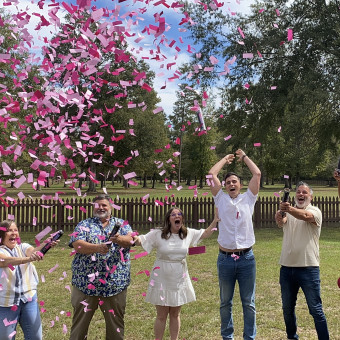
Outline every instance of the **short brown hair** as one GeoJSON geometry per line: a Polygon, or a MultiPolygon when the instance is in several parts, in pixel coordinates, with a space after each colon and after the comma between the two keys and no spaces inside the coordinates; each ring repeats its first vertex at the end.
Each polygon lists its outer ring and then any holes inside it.
{"type": "Polygon", "coordinates": [[[2,221],[0,224],[0,245],[3,245],[3,240],[10,227],[13,223],[16,224],[16,222],[15,221],[11,219],[9,219],[2,221]]]}

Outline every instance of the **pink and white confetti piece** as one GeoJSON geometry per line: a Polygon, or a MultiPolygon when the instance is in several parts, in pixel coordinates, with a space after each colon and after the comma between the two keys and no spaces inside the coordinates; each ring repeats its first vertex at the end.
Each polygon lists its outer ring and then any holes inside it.
{"type": "Polygon", "coordinates": [[[254,143],[254,147],[260,147],[261,145],[261,143],[254,143]]]}
{"type": "MultiPolygon", "coordinates": [[[[47,227],[35,236],[35,240],[36,239],[39,241],[52,231],[52,228],[48,226],[49,227],[47,227]]],[[[35,219],[36,219],[36,217],[32,218],[35,219]]]]}
{"type": "Polygon", "coordinates": [[[48,273],[51,273],[56,270],[59,266],[59,264],[56,264],[55,266],[48,270],[48,273]]]}
{"type": "Polygon", "coordinates": [[[229,140],[232,136],[233,135],[230,135],[224,138],[225,141],[229,140]]]}
{"type": "Polygon", "coordinates": [[[8,321],[6,317],[4,320],[3,318],[3,322],[6,327],[10,325],[18,323],[17,322],[17,320],[9,321],[8,321]]]}
{"type": "Polygon", "coordinates": [[[125,178],[123,179],[127,180],[131,178],[136,177],[136,173],[135,172],[131,172],[122,176],[125,178]]]}

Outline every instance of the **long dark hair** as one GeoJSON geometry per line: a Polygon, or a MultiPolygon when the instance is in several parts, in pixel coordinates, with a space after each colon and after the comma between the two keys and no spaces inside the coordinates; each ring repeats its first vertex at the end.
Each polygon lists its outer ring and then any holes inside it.
{"type": "Polygon", "coordinates": [[[170,238],[171,234],[171,228],[170,217],[172,213],[174,210],[178,210],[181,214],[182,212],[182,225],[179,231],[179,236],[182,240],[187,237],[187,229],[184,225],[185,218],[184,217],[183,211],[180,208],[176,207],[171,207],[167,212],[164,219],[164,223],[162,229],[161,238],[167,240],[170,238]]]}
{"type": "Polygon", "coordinates": [[[15,225],[15,221],[11,219],[9,219],[2,221],[0,224],[0,245],[3,245],[3,241],[5,237],[5,236],[8,231],[10,227],[14,222],[15,225]],[[4,230],[5,229],[7,230],[4,230]]]}

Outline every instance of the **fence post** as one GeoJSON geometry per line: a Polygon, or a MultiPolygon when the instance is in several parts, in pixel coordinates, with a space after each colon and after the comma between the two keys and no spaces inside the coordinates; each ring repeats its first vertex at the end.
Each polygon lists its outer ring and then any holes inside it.
{"type": "Polygon", "coordinates": [[[64,221],[63,214],[64,216],[63,211],[63,206],[59,200],[57,203],[57,230],[61,230],[60,229],[64,230],[63,225],[63,219],[64,221]]]}
{"type": "Polygon", "coordinates": [[[134,224],[133,223],[133,199],[129,200],[129,197],[127,200],[127,220],[128,220],[130,225],[134,224]]]}
{"type": "Polygon", "coordinates": [[[192,204],[192,225],[191,227],[197,226],[198,224],[198,199],[193,199],[192,204]]]}
{"type": "Polygon", "coordinates": [[[261,204],[260,199],[258,199],[255,204],[254,209],[254,213],[253,220],[254,226],[255,228],[260,227],[261,215],[261,204]]]}

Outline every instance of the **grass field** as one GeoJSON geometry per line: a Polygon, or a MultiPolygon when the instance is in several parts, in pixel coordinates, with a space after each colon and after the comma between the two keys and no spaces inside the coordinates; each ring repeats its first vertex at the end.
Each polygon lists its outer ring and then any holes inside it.
{"type": "MultiPolygon", "coordinates": [[[[140,198],[148,195],[152,198],[158,198],[171,197],[171,195],[176,198],[190,198],[194,197],[195,189],[191,189],[183,183],[181,189],[177,191],[177,187],[166,188],[164,183],[157,183],[156,187],[153,190],[150,183],[148,183],[148,187],[144,188],[140,185],[126,189],[121,184],[117,183],[113,186],[109,182],[106,188],[108,194],[110,194],[113,199],[118,201],[119,198],[140,198]]],[[[20,190],[7,187],[6,195],[16,199],[19,191],[23,192],[26,197],[40,198],[42,195],[54,197],[58,191],[58,196],[62,198],[77,198],[79,197],[74,190],[68,186],[64,188],[63,184],[54,184],[47,188],[43,188],[39,191],[33,191],[30,185],[25,184],[20,187],[20,190]]],[[[337,187],[331,187],[324,185],[317,185],[312,186],[314,191],[314,197],[318,197],[322,196],[327,197],[337,197],[337,187]]],[[[260,189],[259,197],[275,197],[273,193],[279,193],[283,188],[283,184],[276,184],[274,185],[267,185],[260,189]]],[[[202,188],[197,188],[197,197],[207,197],[211,196],[210,189],[207,185],[202,188]]],[[[87,187],[84,186],[81,190],[81,196],[85,195],[88,197],[93,197],[100,193],[103,193],[103,189],[97,186],[97,193],[86,193],[87,187]]],[[[242,188],[242,192],[246,190],[247,184],[242,188]]],[[[192,181],[192,186],[195,184],[192,181]]]]}
{"type": "MultiPolygon", "coordinates": [[[[198,301],[183,306],[181,315],[182,325],[179,339],[194,340],[211,340],[220,339],[219,294],[216,265],[216,261],[218,250],[216,238],[218,233],[214,233],[210,239],[202,241],[201,245],[206,245],[206,253],[187,257],[190,277],[195,278],[193,283],[198,301]]],[[[286,339],[281,308],[280,288],[278,283],[279,271],[278,261],[281,249],[282,233],[280,229],[275,227],[268,229],[256,229],[256,244],[254,248],[257,264],[257,289],[256,296],[258,340],[280,340],[286,339]]],[[[42,314],[44,338],[51,340],[68,339],[71,321],[72,308],[70,302],[71,261],[70,250],[67,246],[68,238],[66,234],[61,240],[61,244],[46,255],[44,260],[36,264],[39,276],[44,276],[44,281],[39,284],[39,301],[43,301],[45,310],[42,314]],[[56,270],[48,272],[57,265],[56,270]]],[[[339,304],[340,290],[337,285],[337,281],[340,274],[339,262],[340,252],[340,223],[338,228],[323,228],[320,241],[322,292],[323,304],[330,331],[330,339],[335,340],[340,340],[340,311],[339,304]]],[[[147,290],[148,278],[145,274],[137,274],[146,269],[151,270],[156,255],[152,254],[132,261],[131,275],[132,282],[128,290],[128,299],[125,319],[126,325],[125,340],[153,340],[153,325],[155,314],[154,306],[144,302],[143,292],[147,290]]],[[[297,305],[297,312],[300,340],[313,340],[317,339],[312,318],[309,314],[303,294],[299,293],[297,305]]],[[[89,340],[100,340],[105,339],[105,325],[101,312],[97,311],[90,327],[89,340]]],[[[235,340],[242,340],[243,317],[237,289],[235,293],[234,306],[235,340]]],[[[22,240],[34,244],[34,234],[21,234],[22,240]]],[[[23,340],[22,333],[18,330],[17,340],[23,340]]],[[[135,252],[141,252],[142,248],[136,247],[135,252]]],[[[164,339],[169,339],[169,334],[167,330],[164,339]]]]}

